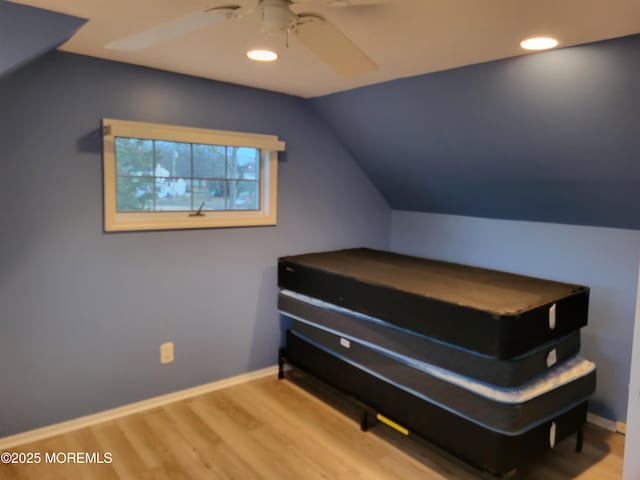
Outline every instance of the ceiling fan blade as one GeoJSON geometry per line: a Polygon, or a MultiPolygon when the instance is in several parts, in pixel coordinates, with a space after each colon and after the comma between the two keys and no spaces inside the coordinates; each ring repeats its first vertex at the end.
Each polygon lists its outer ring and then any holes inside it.
{"type": "Polygon", "coordinates": [[[323,3],[329,6],[336,7],[363,6],[372,5],[379,5],[387,2],[384,0],[290,0],[293,4],[314,2],[319,3],[323,3]]]}
{"type": "Polygon", "coordinates": [[[369,73],[377,69],[377,65],[359,48],[336,27],[322,18],[314,15],[299,15],[297,24],[291,29],[300,41],[338,74],[346,78],[353,77],[369,73]]]}
{"type": "Polygon", "coordinates": [[[229,17],[238,7],[224,7],[202,12],[202,11],[186,15],[137,33],[116,40],[105,45],[105,48],[116,50],[133,51],[142,50],[215,24],[229,17]]]}

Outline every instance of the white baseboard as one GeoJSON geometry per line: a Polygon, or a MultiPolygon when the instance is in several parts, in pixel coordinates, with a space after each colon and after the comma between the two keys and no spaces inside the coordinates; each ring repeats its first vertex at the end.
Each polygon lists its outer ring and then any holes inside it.
{"type": "Polygon", "coordinates": [[[622,422],[618,422],[611,420],[605,418],[591,413],[587,413],[587,421],[593,424],[610,431],[619,433],[626,434],[626,424],[622,422]]]}
{"type": "Polygon", "coordinates": [[[278,366],[271,366],[263,369],[251,372],[167,394],[151,398],[119,407],[55,424],[6,437],[0,439],[0,451],[63,434],[79,429],[162,406],[168,404],[254,380],[277,374],[278,366]]]}

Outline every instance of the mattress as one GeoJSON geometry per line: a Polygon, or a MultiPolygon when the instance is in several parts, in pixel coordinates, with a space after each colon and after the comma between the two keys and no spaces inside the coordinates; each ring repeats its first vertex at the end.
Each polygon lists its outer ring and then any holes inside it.
{"type": "Polygon", "coordinates": [[[514,358],[552,340],[568,334],[587,324],[589,289],[586,287],[491,270],[367,249],[354,249],[281,257],[278,264],[278,281],[279,287],[377,318],[423,335],[497,358],[514,358]]]}
{"type": "Polygon", "coordinates": [[[287,316],[328,331],[350,340],[391,352],[396,352],[411,359],[435,365],[484,382],[503,387],[508,387],[520,385],[543,373],[549,368],[561,363],[578,353],[580,348],[580,335],[579,330],[549,342],[523,355],[507,360],[498,359],[454,346],[401,328],[391,323],[387,322],[290,291],[285,290],[280,292],[278,299],[278,307],[281,313],[287,316]]]}
{"type": "Polygon", "coordinates": [[[416,434],[433,442],[481,468],[497,473],[505,473],[539,456],[567,437],[581,429],[586,421],[587,401],[556,410],[554,414],[533,424],[526,430],[515,435],[508,435],[482,426],[420,397],[348,362],[320,348],[289,331],[284,354],[288,362],[305,370],[366,404],[391,420],[408,429],[410,434],[416,434]]]}
{"type": "Polygon", "coordinates": [[[596,379],[595,364],[580,357],[575,357],[541,376],[517,388],[500,388],[421,362],[412,361],[401,356],[391,356],[301,322],[296,321],[292,327],[292,334],[358,368],[443,409],[488,429],[507,435],[518,435],[534,425],[554,416],[559,406],[576,405],[583,402],[595,391],[596,379]]]}

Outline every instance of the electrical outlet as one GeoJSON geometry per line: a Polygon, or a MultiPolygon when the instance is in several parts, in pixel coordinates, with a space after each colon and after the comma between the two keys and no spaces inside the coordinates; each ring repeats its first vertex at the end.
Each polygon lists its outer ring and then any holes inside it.
{"type": "Polygon", "coordinates": [[[161,364],[166,364],[174,362],[174,342],[167,342],[160,345],[160,360],[161,364]]]}
{"type": "Polygon", "coordinates": [[[617,421],[615,424],[616,432],[621,434],[626,435],[626,423],[617,421]]]}

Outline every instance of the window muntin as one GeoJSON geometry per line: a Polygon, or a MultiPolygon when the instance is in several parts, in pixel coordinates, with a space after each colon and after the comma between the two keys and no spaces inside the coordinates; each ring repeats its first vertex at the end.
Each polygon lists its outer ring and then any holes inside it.
{"type": "Polygon", "coordinates": [[[117,204],[117,212],[150,211],[162,211],[227,210],[260,210],[260,153],[258,148],[173,142],[160,140],[120,137],[115,137],[115,148],[117,204]]]}
{"type": "Polygon", "coordinates": [[[272,225],[276,223],[277,152],[284,149],[284,144],[274,136],[250,134],[104,119],[105,231],[187,228],[201,228],[225,226],[272,225]]]}

